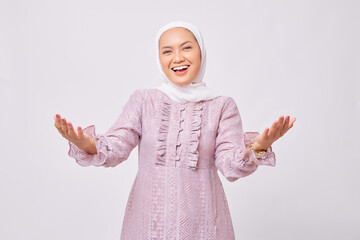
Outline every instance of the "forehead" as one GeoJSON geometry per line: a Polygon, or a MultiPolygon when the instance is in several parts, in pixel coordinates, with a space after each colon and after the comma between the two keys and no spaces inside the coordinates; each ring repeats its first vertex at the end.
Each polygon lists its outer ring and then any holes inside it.
{"type": "Polygon", "coordinates": [[[179,27],[175,27],[167,30],[162,34],[159,40],[159,45],[182,42],[184,41],[191,40],[189,41],[194,40],[196,41],[196,39],[192,32],[189,30],[185,28],[179,27]]]}

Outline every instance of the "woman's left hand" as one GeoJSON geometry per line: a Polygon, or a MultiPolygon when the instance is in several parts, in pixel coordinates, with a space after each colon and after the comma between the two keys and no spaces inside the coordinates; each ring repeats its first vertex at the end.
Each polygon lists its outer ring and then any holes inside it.
{"type": "Polygon", "coordinates": [[[292,128],[296,118],[292,118],[290,121],[290,116],[286,116],[284,119],[284,116],[280,116],[278,120],[275,121],[272,125],[270,129],[266,128],[263,133],[258,136],[252,146],[254,150],[267,150],[273,143],[274,142],[281,137],[291,128],[292,128]]]}

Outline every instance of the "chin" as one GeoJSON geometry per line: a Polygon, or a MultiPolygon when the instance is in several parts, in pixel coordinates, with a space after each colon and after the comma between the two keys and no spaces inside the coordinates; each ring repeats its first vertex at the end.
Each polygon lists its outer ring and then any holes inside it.
{"type": "Polygon", "coordinates": [[[184,85],[188,85],[193,81],[175,81],[171,80],[172,82],[173,83],[177,85],[184,86],[184,85]]]}

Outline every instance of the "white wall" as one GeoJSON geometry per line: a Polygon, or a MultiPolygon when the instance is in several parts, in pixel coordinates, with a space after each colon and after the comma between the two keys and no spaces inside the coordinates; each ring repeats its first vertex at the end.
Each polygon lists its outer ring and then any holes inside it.
{"type": "Polygon", "coordinates": [[[202,32],[207,49],[208,62],[205,77],[207,85],[233,97],[237,102],[246,131],[262,131],[283,113],[297,118],[294,128],[272,146],[277,156],[277,167],[261,167],[252,175],[231,183],[222,178],[230,207],[237,239],[257,240],[304,239],[360,239],[360,214],[359,139],[360,101],[359,68],[360,64],[359,1],[333,0],[279,1],[195,1],[104,1],[84,0],[49,1],[42,0],[20,1],[0,0],[0,129],[1,133],[0,202],[0,239],[52,240],[73,239],[101,240],[106,239],[119,239],[127,198],[137,170],[137,148],[133,151],[129,159],[115,168],[80,167],[67,155],[68,145],[53,126],[55,113],[60,113],[77,126],[96,125],[97,132],[105,132],[115,120],[131,93],[136,89],[160,85],[155,59],[154,40],[157,30],[171,20],[185,20],[194,23],[202,32]]]}

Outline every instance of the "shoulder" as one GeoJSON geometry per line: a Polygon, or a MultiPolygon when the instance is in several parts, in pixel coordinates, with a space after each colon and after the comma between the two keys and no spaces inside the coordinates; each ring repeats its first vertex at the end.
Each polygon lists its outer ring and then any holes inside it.
{"type": "Polygon", "coordinates": [[[237,107],[235,100],[230,96],[229,96],[221,95],[223,96],[219,96],[213,99],[212,100],[213,104],[217,107],[216,108],[221,110],[221,113],[225,112],[230,110],[230,111],[237,107]]]}
{"type": "Polygon", "coordinates": [[[232,97],[228,96],[226,96],[225,99],[224,106],[227,107],[233,107],[235,106],[236,108],[236,103],[234,99],[232,97]]]}
{"type": "Polygon", "coordinates": [[[144,108],[146,104],[147,105],[148,105],[152,103],[158,99],[162,97],[162,92],[159,90],[152,88],[138,88],[140,89],[135,89],[130,95],[128,102],[132,104],[130,105],[135,105],[140,108],[144,108]]]}
{"type": "Polygon", "coordinates": [[[218,113],[221,119],[225,119],[230,118],[234,116],[240,115],[239,110],[235,101],[233,97],[229,96],[222,96],[217,98],[217,108],[219,112],[218,113]]]}
{"type": "Polygon", "coordinates": [[[148,93],[150,89],[146,88],[141,88],[139,89],[135,89],[130,95],[130,100],[133,100],[139,103],[143,102],[143,101],[148,93]]]}
{"type": "Polygon", "coordinates": [[[137,89],[130,93],[130,94],[127,101],[126,106],[129,107],[135,107],[139,109],[142,105],[144,101],[144,89],[137,89]]]}
{"type": "Polygon", "coordinates": [[[161,96],[162,92],[160,90],[153,88],[139,88],[141,89],[137,89],[132,92],[131,96],[142,97],[140,98],[144,99],[148,96],[161,96]]]}
{"type": "Polygon", "coordinates": [[[141,88],[143,89],[136,89],[132,92],[130,96],[132,97],[136,97],[134,96],[139,97],[143,97],[145,90],[146,89],[141,88]]]}

